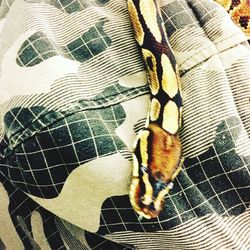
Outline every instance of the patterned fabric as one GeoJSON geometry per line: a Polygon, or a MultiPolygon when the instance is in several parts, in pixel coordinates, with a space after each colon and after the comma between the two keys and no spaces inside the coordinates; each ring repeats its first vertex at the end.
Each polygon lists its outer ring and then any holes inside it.
{"type": "Polygon", "coordinates": [[[250,209],[250,103],[250,54],[246,36],[232,21],[224,9],[210,0],[162,0],[162,12],[168,36],[180,66],[184,100],[183,125],[181,136],[185,160],[183,170],[174,182],[174,188],[166,199],[166,207],[158,218],[150,220],[142,219],[135,214],[129,202],[128,193],[131,176],[131,154],[132,144],[138,130],[144,126],[149,99],[149,92],[143,63],[134,39],[125,1],[115,0],[77,0],[11,1],[3,0],[0,9],[0,88],[0,226],[0,249],[192,249],[250,249],[250,209]]]}

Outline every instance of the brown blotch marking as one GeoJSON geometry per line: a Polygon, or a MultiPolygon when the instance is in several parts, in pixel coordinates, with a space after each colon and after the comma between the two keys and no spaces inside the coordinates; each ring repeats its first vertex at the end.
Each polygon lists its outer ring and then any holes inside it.
{"type": "Polygon", "coordinates": [[[241,0],[240,4],[231,11],[230,11],[229,15],[230,14],[233,21],[242,28],[242,29],[247,36],[250,36],[250,19],[249,21],[250,15],[250,7],[249,0],[241,0]],[[244,26],[242,26],[241,21],[244,17],[247,18],[248,21],[245,23],[244,22],[244,26]]]}
{"type": "MultiPolygon", "coordinates": [[[[156,181],[160,180],[166,183],[166,184],[170,182],[178,169],[180,165],[179,166],[181,155],[181,147],[180,140],[178,134],[173,135],[167,132],[157,125],[158,124],[151,123],[148,128],[152,139],[151,148],[151,160],[148,166],[150,175],[156,181]]],[[[152,209],[150,205],[152,194],[152,188],[151,184],[147,182],[148,176],[144,174],[142,178],[144,184],[146,189],[144,194],[141,193],[141,188],[139,178],[133,177],[130,192],[130,199],[133,206],[136,212],[144,217],[148,219],[157,217],[162,209],[164,204],[164,198],[165,194],[167,194],[169,190],[164,190],[163,192],[159,192],[155,198],[155,202],[156,210],[152,209]],[[144,197],[144,201],[146,204],[141,203],[141,196],[145,195],[146,192],[146,197],[144,197]]],[[[142,135],[140,132],[140,137],[140,141],[142,135]]],[[[147,141],[149,138],[147,136],[147,141]]]]}
{"type": "Polygon", "coordinates": [[[249,0],[231,1],[233,0],[214,0],[217,2],[226,9],[226,10],[230,15],[235,24],[242,28],[242,31],[248,36],[250,36],[250,7],[249,0]],[[243,24],[242,22],[243,20],[243,24]]]}

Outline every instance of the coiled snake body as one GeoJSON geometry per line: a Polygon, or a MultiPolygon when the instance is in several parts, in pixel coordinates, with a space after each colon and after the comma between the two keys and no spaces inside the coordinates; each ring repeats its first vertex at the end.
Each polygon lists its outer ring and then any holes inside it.
{"type": "MultiPolygon", "coordinates": [[[[134,144],[132,181],[130,189],[130,201],[135,211],[140,215],[148,219],[158,216],[164,205],[164,198],[172,187],[172,182],[179,172],[181,168],[181,145],[179,137],[179,130],[181,126],[182,102],[182,97],[177,65],[173,54],[168,42],[162,18],[159,4],[160,0],[127,0],[128,4],[128,8],[136,40],[140,46],[142,54],[147,70],[148,78],[151,94],[147,123],[144,129],[139,132],[134,144]]],[[[250,34],[250,27],[249,23],[250,15],[250,0],[214,0],[221,4],[229,13],[236,24],[242,28],[246,35],[250,34]]]]}

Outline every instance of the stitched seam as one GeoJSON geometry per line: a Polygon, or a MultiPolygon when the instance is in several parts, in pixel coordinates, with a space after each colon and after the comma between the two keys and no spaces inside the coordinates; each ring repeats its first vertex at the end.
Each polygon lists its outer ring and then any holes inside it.
{"type": "MultiPolygon", "coordinates": [[[[79,106],[75,105],[75,110],[72,109],[64,112],[64,114],[60,113],[60,111],[57,111],[62,115],[60,118],[56,118],[50,122],[46,123],[43,123],[42,118],[51,113],[53,111],[49,111],[44,114],[40,117],[34,122],[31,123],[31,124],[21,131],[14,134],[9,138],[9,141],[14,140],[15,142],[13,146],[9,146],[5,148],[6,151],[11,150],[9,151],[13,151],[15,148],[26,140],[40,132],[40,131],[48,126],[53,124],[65,118],[75,114],[83,111],[99,109],[106,108],[111,106],[120,104],[121,103],[135,98],[144,95],[149,94],[148,86],[146,85],[144,86],[143,86],[139,89],[137,89],[137,93],[131,96],[126,96],[126,99],[124,100],[119,99],[115,101],[110,100],[105,103],[100,104],[96,104],[96,106],[92,106],[81,108],[79,106]],[[39,120],[40,121],[44,124],[44,126],[42,125],[37,129],[36,130],[32,128],[35,124],[39,124],[39,120]]],[[[108,99],[106,98],[98,98],[100,99],[92,100],[86,100],[93,103],[98,101],[108,99]]],[[[126,90],[119,93],[123,94],[121,93],[132,92],[126,90]]],[[[8,155],[4,157],[5,158],[9,157],[8,156],[8,155]]],[[[112,96],[116,96],[114,95],[110,95],[109,97],[112,96]]]]}

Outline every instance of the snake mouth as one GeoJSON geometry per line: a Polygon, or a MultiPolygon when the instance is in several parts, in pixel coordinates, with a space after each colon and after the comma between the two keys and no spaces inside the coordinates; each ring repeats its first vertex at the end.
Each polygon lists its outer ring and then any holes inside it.
{"type": "Polygon", "coordinates": [[[157,180],[153,178],[145,167],[141,165],[139,172],[140,173],[138,178],[133,178],[130,193],[130,199],[134,208],[139,215],[145,217],[143,218],[149,219],[157,217],[163,208],[165,202],[164,199],[165,197],[173,187],[173,181],[168,182],[164,182],[160,180],[157,180]]]}

